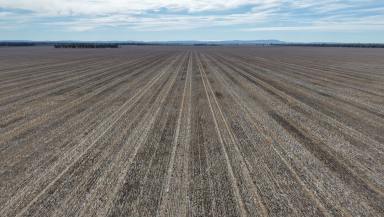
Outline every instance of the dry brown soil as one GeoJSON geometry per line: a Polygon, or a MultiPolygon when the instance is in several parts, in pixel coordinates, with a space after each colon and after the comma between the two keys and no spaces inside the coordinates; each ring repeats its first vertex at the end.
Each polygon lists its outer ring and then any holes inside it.
{"type": "Polygon", "coordinates": [[[0,48],[0,216],[239,216],[384,216],[384,49],[269,47],[226,47],[130,46],[117,49],[56,49],[48,47],[16,48],[0,48]]]}

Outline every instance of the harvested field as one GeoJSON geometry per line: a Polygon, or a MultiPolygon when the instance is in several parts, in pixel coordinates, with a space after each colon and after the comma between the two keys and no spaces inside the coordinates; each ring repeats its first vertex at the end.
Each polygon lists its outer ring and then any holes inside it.
{"type": "Polygon", "coordinates": [[[0,216],[289,216],[384,216],[384,49],[279,47],[226,47],[130,46],[117,49],[93,49],[71,50],[42,47],[0,49],[0,216]]]}

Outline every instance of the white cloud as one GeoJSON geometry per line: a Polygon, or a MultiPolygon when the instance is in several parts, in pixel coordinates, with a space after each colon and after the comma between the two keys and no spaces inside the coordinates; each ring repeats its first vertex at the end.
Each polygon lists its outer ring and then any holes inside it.
{"type": "Polygon", "coordinates": [[[152,31],[175,30],[189,29],[216,26],[224,26],[242,24],[252,24],[259,23],[265,20],[268,15],[267,13],[246,13],[242,14],[218,15],[197,15],[193,16],[183,15],[172,15],[156,17],[145,17],[126,15],[114,15],[99,17],[76,19],[71,21],[51,22],[45,24],[68,27],[70,30],[77,31],[85,31],[100,27],[113,27],[122,26],[133,29],[145,31],[152,31]]]}
{"type": "MultiPolygon", "coordinates": [[[[371,23],[378,19],[383,21],[383,16],[370,20],[369,15],[358,17],[353,13],[343,12],[343,10],[370,10],[370,13],[377,13],[383,10],[384,6],[380,7],[364,7],[368,4],[366,0],[271,0],[0,0],[0,9],[4,10],[0,15],[0,25],[22,23],[49,26],[54,28],[65,29],[72,31],[88,31],[96,28],[111,27],[122,27],[148,31],[158,31],[172,29],[188,29],[204,27],[217,26],[246,25],[255,27],[251,28],[240,27],[247,31],[290,31],[335,29],[346,30],[355,29],[359,27],[368,28],[373,28],[371,23]],[[246,5],[249,10],[237,12],[233,10],[246,5]],[[23,13],[19,10],[29,11],[29,13],[23,13]]],[[[370,3],[380,3],[380,0],[369,0],[370,3]]],[[[381,28],[381,24],[375,26],[381,28]]]]}
{"type": "Polygon", "coordinates": [[[377,15],[373,16],[361,17],[338,16],[328,17],[314,21],[311,23],[305,25],[291,26],[273,26],[263,27],[245,28],[241,31],[252,32],[263,32],[286,31],[325,31],[340,32],[351,31],[378,30],[384,30],[384,15],[377,15]]]}
{"type": "MultiPolygon", "coordinates": [[[[336,24],[332,25],[322,25],[300,26],[288,26],[266,27],[258,27],[252,28],[242,29],[242,31],[249,32],[267,32],[282,31],[286,32],[287,31],[330,31],[335,32],[342,31],[340,32],[351,31],[372,30],[378,30],[378,25],[374,25],[346,24],[336,24]]],[[[383,29],[384,25],[380,25],[381,29],[382,27],[383,29]]]]}
{"type": "MultiPolygon", "coordinates": [[[[156,31],[173,28],[174,29],[180,29],[195,28],[207,26],[215,26],[254,23],[266,18],[272,7],[280,3],[283,0],[228,0],[224,1],[220,0],[32,0],[0,0],[0,8],[23,10],[30,11],[39,22],[45,18],[44,24],[54,25],[66,28],[73,31],[85,31],[100,27],[117,26],[125,26],[136,29],[156,31]],[[245,5],[254,6],[254,10],[243,13],[231,13],[230,10],[245,5]],[[50,18],[63,18],[65,21],[46,21],[50,18]],[[225,15],[211,15],[212,12],[229,12],[225,15]],[[161,10],[167,10],[163,14],[161,10]],[[198,14],[204,12],[204,14],[198,14]]],[[[24,14],[20,14],[20,18],[24,16],[24,14]]]]}
{"type": "Polygon", "coordinates": [[[102,15],[114,13],[139,13],[147,11],[163,9],[174,11],[186,10],[190,12],[226,10],[238,7],[244,5],[267,5],[274,4],[281,1],[279,0],[225,0],[227,1],[219,0],[32,0],[0,0],[0,7],[7,8],[13,8],[29,10],[37,13],[51,15],[102,15]]]}

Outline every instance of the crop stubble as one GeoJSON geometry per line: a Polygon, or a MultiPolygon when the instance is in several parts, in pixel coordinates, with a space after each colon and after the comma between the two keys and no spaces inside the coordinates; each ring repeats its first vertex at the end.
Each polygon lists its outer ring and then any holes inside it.
{"type": "Polygon", "coordinates": [[[118,49],[58,50],[46,47],[26,48],[1,48],[0,56],[0,216],[382,216],[384,212],[384,55],[383,49],[265,47],[223,47],[129,46],[118,49]]]}

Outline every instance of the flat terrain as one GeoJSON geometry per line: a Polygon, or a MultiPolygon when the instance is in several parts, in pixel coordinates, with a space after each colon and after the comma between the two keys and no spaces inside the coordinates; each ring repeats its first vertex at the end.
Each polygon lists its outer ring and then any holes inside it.
{"type": "Polygon", "coordinates": [[[118,49],[56,49],[48,47],[16,48],[0,48],[0,216],[238,216],[384,216],[384,49],[270,47],[200,47],[132,46],[118,49]]]}

